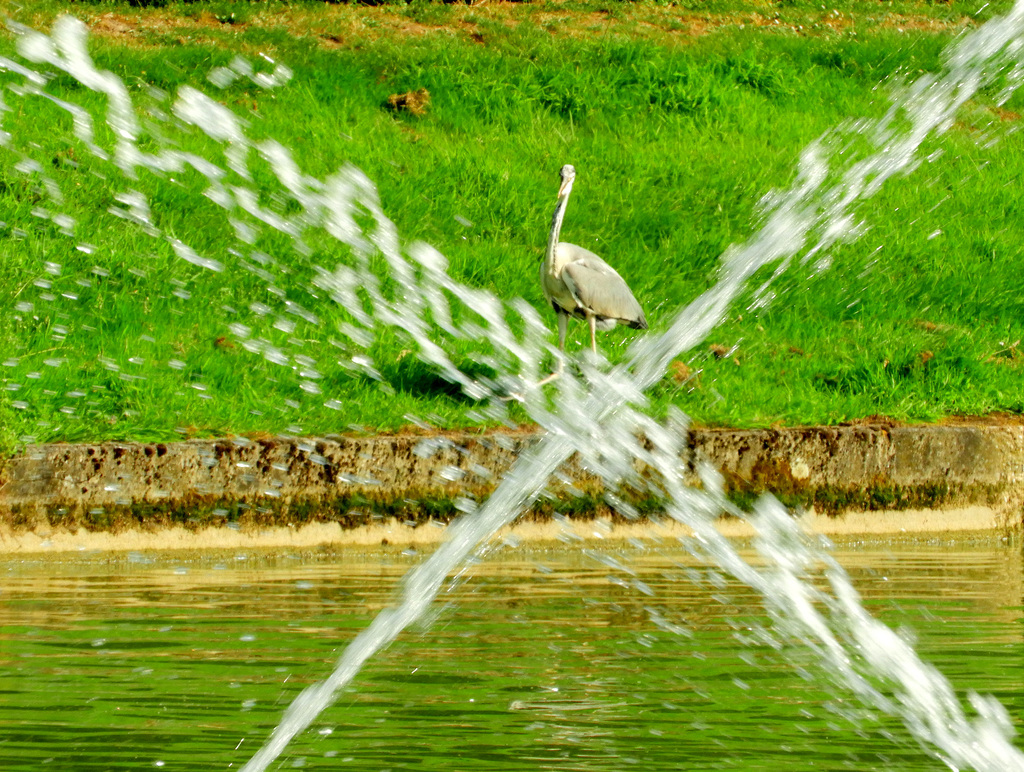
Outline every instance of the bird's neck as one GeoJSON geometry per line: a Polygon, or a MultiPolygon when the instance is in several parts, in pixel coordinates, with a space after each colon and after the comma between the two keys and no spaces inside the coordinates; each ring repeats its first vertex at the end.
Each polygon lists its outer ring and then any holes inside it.
{"type": "Polygon", "coordinates": [[[567,206],[569,196],[567,194],[558,199],[553,215],[551,226],[545,257],[545,270],[553,274],[556,274],[555,256],[561,228],[567,206]]]}

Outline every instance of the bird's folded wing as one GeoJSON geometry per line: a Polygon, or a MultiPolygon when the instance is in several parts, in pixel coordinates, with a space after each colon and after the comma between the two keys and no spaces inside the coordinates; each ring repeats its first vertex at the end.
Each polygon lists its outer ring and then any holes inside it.
{"type": "Polygon", "coordinates": [[[630,322],[643,319],[642,309],[623,279],[605,261],[584,259],[566,265],[562,272],[563,279],[580,307],[600,317],[623,320],[630,322]]]}

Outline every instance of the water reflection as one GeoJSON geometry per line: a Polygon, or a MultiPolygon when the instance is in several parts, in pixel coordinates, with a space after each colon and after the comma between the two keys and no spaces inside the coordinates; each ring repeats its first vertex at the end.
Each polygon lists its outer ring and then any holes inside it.
{"type": "MultiPolygon", "coordinates": [[[[431,628],[408,633],[366,668],[351,689],[290,747],[282,768],[618,770],[637,763],[654,769],[940,769],[890,720],[877,721],[809,678],[792,679],[792,662],[768,647],[742,645],[766,621],[752,592],[699,567],[682,549],[650,543],[643,547],[602,544],[600,551],[512,548],[473,567],[471,580],[450,585],[431,628]]],[[[318,679],[348,641],[388,603],[414,558],[394,553],[247,554],[213,555],[89,555],[66,560],[7,560],[0,600],[0,769],[33,771],[45,765],[77,769],[225,769],[245,762],[298,691],[318,679]]],[[[1022,706],[1021,550],[1009,541],[983,540],[849,543],[837,551],[873,614],[916,635],[920,651],[962,688],[993,693],[1017,716],[1022,706]]]]}

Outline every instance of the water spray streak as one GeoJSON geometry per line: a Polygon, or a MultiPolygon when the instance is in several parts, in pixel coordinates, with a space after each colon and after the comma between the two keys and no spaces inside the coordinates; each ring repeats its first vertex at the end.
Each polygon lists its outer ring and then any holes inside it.
{"type": "MultiPolygon", "coordinates": [[[[826,545],[802,533],[780,504],[766,497],[749,517],[758,529],[763,568],[748,565],[713,526],[722,511],[731,511],[713,470],[702,469],[703,491],[682,483],[686,417],[675,415],[663,426],[643,413],[644,391],[660,380],[672,359],[701,343],[764,268],[774,272],[758,289],[758,304],[771,302],[771,283],[797,260],[827,269],[829,249],[862,233],[856,207],[892,177],[915,170],[923,141],[948,129],[957,111],[980,87],[999,87],[1006,99],[1022,79],[1024,0],[1008,13],[961,37],[947,52],[944,72],[920,77],[894,92],[890,111],[879,121],[850,122],[823,136],[803,152],[793,185],[763,198],[763,226],[745,243],[725,251],[717,284],[679,313],[663,333],[639,337],[623,365],[586,361],[557,381],[552,402],[534,386],[555,353],[540,315],[523,300],[506,301],[452,280],[443,255],[425,244],[403,247],[394,224],[385,216],[371,180],[352,166],[322,181],[304,174],[289,150],[274,141],[250,141],[240,120],[209,96],[183,87],[167,105],[176,122],[197,128],[222,146],[222,161],[163,146],[152,152],[141,149],[141,125],[124,83],[96,68],[87,52],[85,26],[67,16],[56,23],[51,37],[20,26],[19,54],[30,63],[59,69],[107,98],[106,124],[114,131],[113,148],[100,147],[89,111],[47,93],[47,78],[20,62],[1,59],[0,68],[22,80],[10,93],[22,99],[47,99],[72,116],[75,134],[96,158],[109,162],[130,182],[144,169],[164,174],[195,169],[209,182],[205,195],[225,212],[238,241],[228,252],[262,262],[253,245],[266,231],[287,234],[299,255],[309,255],[309,240],[324,232],[350,250],[350,263],[317,268],[313,286],[349,310],[351,318],[337,330],[352,370],[380,377],[366,350],[379,328],[401,328],[417,348],[417,355],[474,399],[485,400],[489,417],[503,418],[507,397],[517,398],[546,433],[485,502],[451,525],[444,545],[407,576],[400,599],[349,644],[329,678],[305,690],[290,707],[266,744],[243,768],[249,772],[266,769],[357,674],[364,663],[425,613],[447,577],[542,493],[550,477],[574,453],[613,490],[624,485],[660,496],[669,515],[693,529],[695,553],[759,591],[774,622],[774,644],[798,641],[818,656],[824,675],[855,694],[867,707],[900,717],[911,732],[951,768],[1024,771],[1024,757],[1011,745],[1012,727],[1004,709],[992,699],[970,696],[976,719],[969,720],[948,682],[892,631],[866,614],[844,571],[829,556],[826,545]],[[269,165],[300,212],[292,216],[262,204],[251,183],[253,154],[269,165]],[[498,375],[483,378],[465,373],[448,356],[445,341],[484,339],[491,345],[485,361],[498,375]],[[852,138],[870,149],[852,160],[840,152],[852,138]],[[372,269],[373,258],[386,261],[388,280],[372,269]],[[808,579],[823,576],[831,592],[815,589],[808,579]]],[[[111,211],[168,243],[183,261],[217,272],[227,270],[224,256],[206,255],[160,229],[144,195],[128,188],[111,211]]],[[[316,362],[260,339],[240,324],[232,331],[246,350],[305,372],[315,372],[316,362]]],[[[21,157],[14,169],[37,177],[56,209],[63,199],[59,185],[10,133],[0,133],[0,143],[21,157]]],[[[210,75],[215,86],[244,76],[269,88],[285,83],[291,73],[278,66],[272,75],[257,76],[243,60],[210,75]]],[[[315,326],[320,322],[302,299],[281,294],[276,314],[315,326]]],[[[65,230],[74,227],[60,212],[48,215],[65,230]]],[[[0,101],[0,120],[9,106],[0,101]]]]}

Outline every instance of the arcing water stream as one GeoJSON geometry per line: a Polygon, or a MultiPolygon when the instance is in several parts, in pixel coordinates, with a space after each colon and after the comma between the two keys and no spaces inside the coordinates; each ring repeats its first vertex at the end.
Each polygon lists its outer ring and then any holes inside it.
{"type": "MultiPolygon", "coordinates": [[[[116,213],[170,244],[179,258],[212,271],[223,271],[226,263],[157,228],[148,199],[130,186],[140,169],[169,174],[192,168],[208,179],[207,196],[234,226],[237,250],[246,253],[262,231],[276,231],[292,238],[297,254],[306,254],[309,235],[324,232],[351,250],[352,263],[317,270],[315,285],[351,311],[352,321],[341,329],[353,368],[376,373],[364,350],[379,327],[402,328],[417,347],[417,355],[474,398],[486,399],[491,416],[502,416],[507,396],[514,395],[546,433],[482,505],[467,505],[465,515],[450,527],[444,544],[407,576],[401,598],[349,644],[329,678],[302,692],[264,746],[244,768],[264,771],[357,674],[363,663],[423,616],[448,577],[536,499],[558,468],[576,451],[612,491],[626,485],[660,497],[668,514],[693,529],[695,554],[760,592],[776,626],[763,641],[779,648],[798,642],[820,659],[820,675],[852,693],[870,709],[898,716],[930,752],[954,769],[1024,770],[1024,756],[1012,746],[1012,723],[998,702],[972,695],[970,719],[946,679],[916,656],[911,646],[865,612],[842,568],[830,559],[826,544],[802,532],[777,501],[764,499],[749,517],[757,528],[762,567],[749,565],[713,527],[722,511],[731,511],[711,470],[703,470],[703,491],[685,487],[681,481],[685,418],[677,414],[664,426],[643,414],[644,392],[662,377],[670,361],[705,338],[760,270],[773,267],[776,278],[795,260],[825,262],[830,246],[858,236],[857,204],[877,192],[888,178],[914,170],[922,141],[946,129],[964,102],[981,87],[1002,87],[1007,97],[1019,83],[1024,57],[1024,0],[1006,14],[961,37],[947,53],[944,72],[921,76],[898,91],[883,119],[840,126],[804,150],[794,185],[764,198],[764,226],[747,242],[724,253],[718,284],[676,315],[664,331],[640,337],[621,366],[583,359],[579,374],[566,370],[550,403],[535,385],[553,351],[539,313],[521,299],[508,302],[450,279],[443,256],[425,244],[404,248],[369,179],[351,166],[322,181],[304,174],[290,151],[274,141],[249,141],[243,122],[209,96],[185,87],[169,103],[170,120],[196,127],[221,146],[226,165],[167,145],[145,150],[138,115],[125,85],[110,73],[97,70],[88,54],[86,28],[68,16],[57,23],[51,36],[18,27],[20,61],[0,60],[0,66],[19,82],[8,85],[4,100],[47,99],[70,114],[77,139],[127,185],[116,213]],[[56,68],[107,99],[105,119],[114,137],[111,149],[101,148],[90,112],[47,91],[48,78],[34,67],[56,68]],[[290,216],[261,205],[250,181],[249,157],[253,151],[271,167],[300,213],[290,216]],[[444,348],[446,339],[487,339],[494,377],[475,377],[458,369],[444,348]],[[391,293],[373,267],[381,257],[402,291],[391,293]],[[840,151],[853,136],[872,149],[852,159],[840,151]],[[449,297],[466,307],[453,314],[449,297]],[[635,471],[638,461],[647,470],[642,479],[635,471]]],[[[52,207],[43,214],[68,231],[74,224],[59,212],[63,192],[31,152],[31,138],[5,134],[1,140],[18,159],[16,170],[41,177],[52,207]]],[[[232,332],[247,350],[272,360],[314,370],[316,365],[237,326],[232,332]]],[[[292,298],[280,297],[279,311],[315,324],[316,318],[292,298]]],[[[211,79],[253,76],[242,62],[211,79]]],[[[279,85],[289,74],[280,67],[265,85],[279,85]]],[[[759,289],[762,299],[770,299],[770,281],[759,289]]]]}

